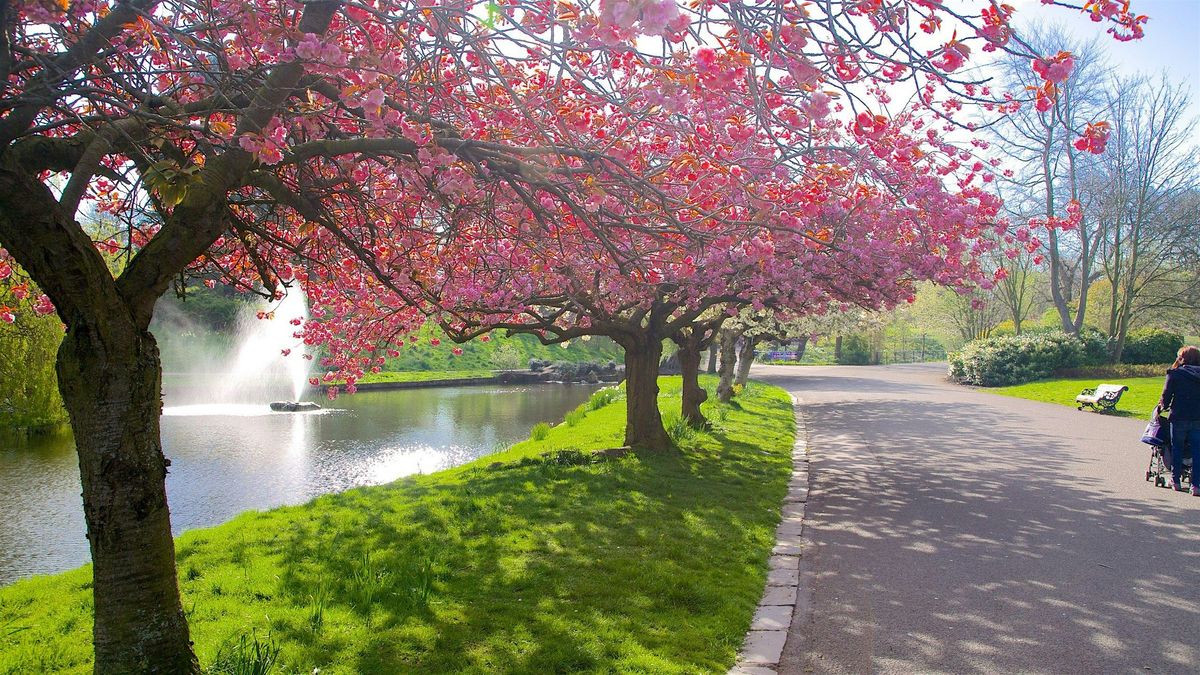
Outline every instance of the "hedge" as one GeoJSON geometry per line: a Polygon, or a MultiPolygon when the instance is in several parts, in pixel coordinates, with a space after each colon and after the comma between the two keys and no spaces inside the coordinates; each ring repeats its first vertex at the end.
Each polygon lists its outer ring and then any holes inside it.
{"type": "Polygon", "coordinates": [[[1121,354],[1121,362],[1129,364],[1169,364],[1174,362],[1178,351],[1184,344],[1184,336],[1171,331],[1155,328],[1144,328],[1132,331],[1127,335],[1126,342],[1121,354]]]}
{"type": "Polygon", "coordinates": [[[1101,333],[1089,332],[1077,337],[1058,332],[999,336],[971,342],[950,357],[949,377],[957,382],[987,387],[1016,385],[1048,377],[1057,369],[1099,365],[1108,361],[1109,339],[1101,333]]]}

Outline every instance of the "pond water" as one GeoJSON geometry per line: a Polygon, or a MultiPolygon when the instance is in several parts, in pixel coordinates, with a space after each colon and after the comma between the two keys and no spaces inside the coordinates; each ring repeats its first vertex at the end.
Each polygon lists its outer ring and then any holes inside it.
{"type": "MultiPolygon", "coordinates": [[[[487,386],[363,392],[338,398],[321,411],[306,413],[272,413],[266,404],[194,404],[188,391],[166,392],[162,429],[164,452],[172,462],[167,484],[174,532],[223,523],[243,511],[305,502],[317,496],[357,486],[382,484],[410,474],[431,472],[471,461],[527,437],[531,426],[542,421],[555,423],[597,389],[596,385],[487,386]]],[[[0,554],[0,585],[34,574],[51,573],[75,567],[89,560],[80,494],[77,459],[70,434],[21,442],[0,441],[0,554]]]]}

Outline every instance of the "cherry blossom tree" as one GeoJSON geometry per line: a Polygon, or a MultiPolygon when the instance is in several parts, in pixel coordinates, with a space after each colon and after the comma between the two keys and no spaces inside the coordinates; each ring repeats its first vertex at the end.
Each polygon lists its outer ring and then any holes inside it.
{"type": "MultiPolygon", "coordinates": [[[[664,338],[680,343],[688,398],[683,416],[700,423],[697,372],[701,350],[725,312],[736,313],[738,306],[807,310],[836,301],[871,307],[887,306],[910,297],[914,280],[932,279],[945,284],[964,284],[981,277],[976,257],[986,242],[981,236],[994,222],[1000,202],[976,187],[948,190],[935,175],[943,152],[920,152],[922,162],[912,162],[910,153],[885,153],[883,162],[870,150],[878,143],[905,146],[907,137],[898,130],[884,142],[883,132],[860,132],[858,122],[852,129],[872,160],[859,153],[837,153],[844,165],[833,167],[819,154],[803,175],[756,169],[756,154],[739,160],[724,143],[698,137],[682,154],[700,157],[701,173],[684,164],[685,175],[669,184],[705,207],[701,218],[678,220],[685,228],[668,236],[621,226],[618,236],[598,238],[564,212],[554,216],[554,228],[530,229],[525,218],[487,236],[488,248],[467,254],[442,250],[448,263],[427,285],[445,327],[460,340],[494,329],[538,333],[546,343],[604,334],[622,345],[626,351],[627,403],[626,444],[661,448],[669,445],[657,408],[657,368],[664,338]],[[740,184],[721,179],[726,173],[750,177],[740,184]],[[707,153],[723,153],[723,163],[708,162],[707,153]]],[[[652,162],[671,166],[679,163],[665,157],[652,162]]],[[[769,142],[758,148],[770,152],[769,142]]]]}
{"type": "MultiPolygon", "coordinates": [[[[41,289],[32,311],[57,314],[67,328],[56,370],[78,448],[94,579],[96,672],[197,672],[179,596],[164,481],[168,466],[159,437],[161,363],[149,325],[155,302],[173,283],[222,282],[272,297],[304,289],[317,320],[296,329],[305,342],[328,351],[327,369],[350,383],[431,313],[465,336],[509,324],[560,339],[606,330],[637,359],[656,359],[662,341],[713,307],[771,301],[794,306],[876,289],[886,298],[903,291],[905,274],[951,283],[970,274],[970,240],[991,207],[978,187],[987,170],[938,134],[968,102],[1002,111],[1016,103],[959,74],[974,50],[1006,49],[1030,58],[1049,98],[1069,57],[1036,54],[1010,35],[1011,7],[980,1],[954,11],[933,0],[866,0],[822,5],[703,2],[684,8],[672,0],[367,2],[258,0],[29,0],[0,7],[0,264],[7,288],[41,289]],[[76,220],[86,206],[122,221],[118,235],[99,237],[76,220]],[[887,105],[906,90],[915,102],[889,118],[887,105]],[[795,271],[784,291],[760,292],[795,271]]],[[[653,411],[652,419],[631,422],[635,442],[661,442],[651,370],[631,367],[631,411],[653,411]]],[[[1139,37],[1144,19],[1107,0],[1086,7],[1121,39],[1139,37]]],[[[1083,131],[1088,150],[1103,146],[1104,127],[1083,131]]],[[[12,322],[16,303],[3,296],[0,321],[12,322]]]]}

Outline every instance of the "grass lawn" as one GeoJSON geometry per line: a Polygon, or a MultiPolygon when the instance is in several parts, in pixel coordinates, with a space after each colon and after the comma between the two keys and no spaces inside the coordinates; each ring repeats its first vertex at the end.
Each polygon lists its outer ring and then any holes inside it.
{"type": "MultiPolygon", "coordinates": [[[[275,673],[492,673],[617,672],[666,673],[725,672],[732,664],[762,590],[790,467],[794,428],[789,398],[781,389],[752,382],[732,405],[704,404],[715,431],[690,433],[674,428],[681,450],[643,451],[593,463],[584,455],[548,451],[570,449],[586,452],[621,445],[625,405],[619,401],[589,411],[586,402],[571,419],[507,450],[454,469],[319,498],[305,505],[244,514],[221,526],[188,532],[177,538],[180,584],[198,655],[210,672],[239,672],[230,656],[250,651],[255,641],[279,648],[275,673]]],[[[90,672],[91,600],[89,566],[61,574],[34,578],[0,589],[0,673],[90,672]]],[[[662,408],[678,419],[679,378],[663,378],[662,408]]]]}
{"type": "Polygon", "coordinates": [[[1129,390],[1124,393],[1115,410],[1115,414],[1148,419],[1162,392],[1164,377],[1148,377],[1146,378],[1118,378],[1112,381],[1101,381],[1093,379],[1057,379],[1040,381],[1021,385],[982,389],[987,392],[1071,406],[1076,406],[1075,397],[1085,388],[1092,388],[1104,383],[1121,384],[1129,386],[1129,390]]]}
{"type": "Polygon", "coordinates": [[[421,382],[436,380],[447,380],[492,377],[496,374],[493,370],[475,369],[471,370],[437,371],[385,371],[378,373],[366,373],[359,383],[421,382]]]}

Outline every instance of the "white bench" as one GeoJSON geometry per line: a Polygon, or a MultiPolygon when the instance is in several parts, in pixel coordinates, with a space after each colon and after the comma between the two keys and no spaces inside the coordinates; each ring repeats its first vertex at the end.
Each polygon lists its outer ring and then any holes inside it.
{"type": "Polygon", "coordinates": [[[1116,384],[1102,384],[1095,388],[1084,389],[1075,399],[1080,411],[1086,406],[1095,411],[1106,411],[1114,409],[1124,392],[1128,390],[1128,386],[1116,384]]]}

